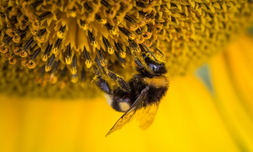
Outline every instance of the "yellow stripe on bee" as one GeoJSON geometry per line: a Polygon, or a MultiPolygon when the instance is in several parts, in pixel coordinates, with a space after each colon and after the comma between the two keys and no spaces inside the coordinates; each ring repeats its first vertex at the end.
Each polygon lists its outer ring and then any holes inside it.
{"type": "Polygon", "coordinates": [[[128,103],[124,102],[119,102],[119,106],[121,110],[125,112],[126,111],[130,108],[130,105],[128,103]]]}
{"type": "Polygon", "coordinates": [[[157,87],[167,87],[169,82],[168,81],[166,77],[162,76],[156,76],[152,78],[144,78],[144,80],[147,84],[157,87]]]}

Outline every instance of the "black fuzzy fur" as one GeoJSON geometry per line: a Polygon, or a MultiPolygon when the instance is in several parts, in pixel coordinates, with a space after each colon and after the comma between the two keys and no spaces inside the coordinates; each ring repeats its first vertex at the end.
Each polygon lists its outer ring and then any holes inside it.
{"type": "MultiPolygon", "coordinates": [[[[158,87],[158,88],[151,85],[149,85],[145,82],[144,81],[145,76],[144,76],[140,74],[136,74],[138,75],[134,75],[134,77],[130,80],[128,84],[131,90],[131,92],[125,92],[120,89],[119,88],[114,91],[113,94],[112,98],[113,102],[112,106],[115,110],[123,112],[120,108],[119,105],[120,102],[127,102],[131,106],[141,93],[141,92],[147,85],[149,88],[149,89],[144,99],[144,106],[151,104],[155,102],[160,102],[160,101],[167,91],[168,90],[168,86],[164,87],[158,87]]],[[[154,75],[153,77],[155,77],[154,75]]]]}

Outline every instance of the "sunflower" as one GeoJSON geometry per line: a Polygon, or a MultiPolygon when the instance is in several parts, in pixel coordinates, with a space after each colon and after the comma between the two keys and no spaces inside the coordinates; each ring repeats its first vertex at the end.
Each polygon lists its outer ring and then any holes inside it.
{"type": "Polygon", "coordinates": [[[233,37],[245,30],[253,19],[253,4],[249,1],[244,0],[218,1],[214,0],[210,1],[195,1],[191,0],[173,1],[163,1],[159,0],[149,1],[115,1],[111,0],[91,1],[84,0],[66,1],[52,0],[48,1],[42,0],[12,0],[8,1],[4,0],[0,4],[0,25],[1,33],[0,38],[1,66],[2,72],[1,77],[1,88],[9,88],[0,90],[13,94],[48,97],[52,96],[67,97],[80,97],[87,98],[91,96],[96,96],[95,86],[90,84],[91,80],[99,73],[93,68],[97,66],[108,69],[112,69],[115,73],[128,79],[134,74],[133,60],[137,57],[142,60],[141,54],[145,54],[166,63],[169,72],[168,76],[172,78],[186,73],[194,69],[215,53],[220,52],[233,37]],[[85,90],[86,94],[81,93],[85,90]],[[148,48],[144,50],[144,46],[148,48]]]}
{"type": "Polygon", "coordinates": [[[14,0],[8,1],[2,0],[0,4],[1,51],[0,60],[0,91],[4,93],[0,98],[0,124],[0,143],[3,151],[128,151],[155,151],[253,151],[252,112],[251,94],[253,90],[252,79],[252,38],[248,36],[240,36],[253,21],[253,5],[251,1],[243,0],[213,0],[203,1],[199,0],[161,1],[113,1],[84,1],[78,0],[74,1],[14,0]],[[162,102],[155,123],[145,132],[139,130],[134,122],[130,124],[122,131],[104,139],[104,135],[119,116],[107,106],[94,85],[89,82],[97,75],[93,65],[111,70],[128,80],[134,73],[134,67],[132,63],[135,57],[141,58],[141,52],[165,63],[169,71],[168,75],[171,85],[167,95],[162,102]],[[194,76],[192,72],[199,66],[208,61],[206,65],[197,70],[194,76]],[[218,53],[213,59],[207,60],[218,53]],[[150,48],[142,50],[143,46],[150,48]]]}

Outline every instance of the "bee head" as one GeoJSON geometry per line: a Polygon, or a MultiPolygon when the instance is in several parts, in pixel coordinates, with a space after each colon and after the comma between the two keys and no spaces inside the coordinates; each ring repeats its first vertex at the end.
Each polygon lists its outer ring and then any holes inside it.
{"type": "Polygon", "coordinates": [[[136,69],[137,71],[143,75],[148,77],[159,76],[167,73],[166,66],[165,68],[165,63],[153,60],[148,56],[147,57],[144,53],[143,55],[146,66],[146,69],[138,58],[136,58],[135,62],[137,66],[136,69]]]}
{"type": "Polygon", "coordinates": [[[167,71],[164,63],[163,62],[159,63],[158,62],[153,60],[149,57],[147,57],[146,56],[145,61],[148,67],[152,72],[155,76],[161,75],[167,73],[167,71]]]}

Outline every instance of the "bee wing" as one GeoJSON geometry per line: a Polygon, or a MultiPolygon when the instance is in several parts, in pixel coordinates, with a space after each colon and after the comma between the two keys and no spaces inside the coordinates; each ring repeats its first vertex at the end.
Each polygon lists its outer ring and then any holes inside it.
{"type": "Polygon", "coordinates": [[[139,121],[139,127],[143,129],[147,129],[153,122],[157,112],[159,105],[160,102],[154,102],[153,104],[145,106],[145,108],[144,106],[140,112],[138,110],[138,117],[137,121],[139,121]]]}
{"type": "Polygon", "coordinates": [[[117,121],[114,125],[109,131],[106,135],[107,136],[113,132],[120,129],[131,120],[136,113],[136,110],[141,108],[143,105],[143,101],[145,100],[143,100],[146,95],[147,91],[148,91],[149,87],[145,87],[147,88],[143,89],[141,93],[130,108],[129,109],[129,110],[124,113],[117,121]]]}

